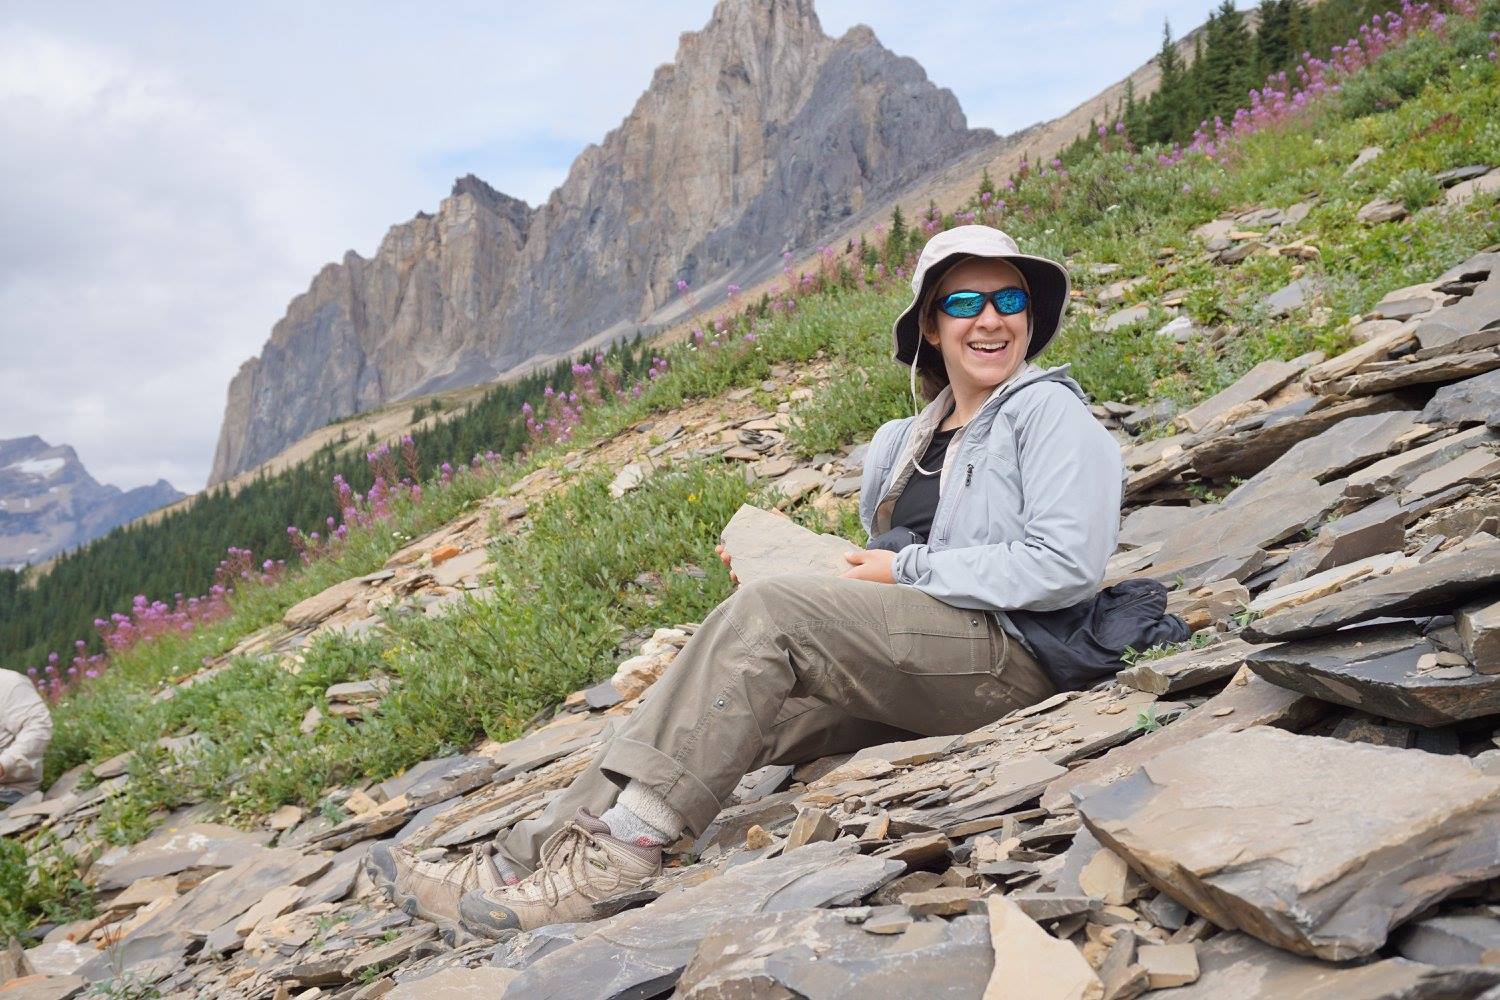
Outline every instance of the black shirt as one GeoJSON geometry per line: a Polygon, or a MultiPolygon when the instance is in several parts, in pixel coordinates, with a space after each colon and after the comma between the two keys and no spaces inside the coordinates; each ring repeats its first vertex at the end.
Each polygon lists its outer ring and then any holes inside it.
{"type": "Polygon", "coordinates": [[[939,496],[939,480],[948,447],[959,427],[937,432],[919,462],[920,468],[915,470],[897,500],[892,512],[891,527],[906,527],[924,539],[929,536],[939,496]],[[931,475],[923,474],[922,468],[931,470],[931,475]]]}

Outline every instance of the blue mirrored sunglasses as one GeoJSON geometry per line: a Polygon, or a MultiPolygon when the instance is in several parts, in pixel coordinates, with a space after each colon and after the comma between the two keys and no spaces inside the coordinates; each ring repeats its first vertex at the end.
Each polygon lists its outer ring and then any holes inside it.
{"type": "Polygon", "coordinates": [[[1027,308],[1029,297],[1025,289],[1013,286],[999,289],[988,293],[970,290],[959,290],[943,296],[938,303],[938,308],[947,315],[957,318],[973,318],[982,312],[986,300],[993,303],[998,313],[1002,315],[1012,315],[1022,312],[1027,308]]]}

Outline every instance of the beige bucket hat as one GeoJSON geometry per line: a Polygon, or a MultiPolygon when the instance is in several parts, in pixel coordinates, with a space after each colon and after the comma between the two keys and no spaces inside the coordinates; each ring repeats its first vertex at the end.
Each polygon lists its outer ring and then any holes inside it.
{"type": "Polygon", "coordinates": [[[1030,360],[1043,351],[1059,330],[1069,297],[1070,280],[1066,268],[1058,262],[1043,257],[1021,253],[1014,239],[999,229],[981,225],[963,225],[934,235],[923,248],[912,276],[913,299],[893,324],[894,359],[904,365],[914,365],[920,339],[918,313],[927,292],[948,270],[963,258],[973,256],[1007,260],[1021,272],[1029,288],[1031,331],[1026,358],[1030,360]]]}

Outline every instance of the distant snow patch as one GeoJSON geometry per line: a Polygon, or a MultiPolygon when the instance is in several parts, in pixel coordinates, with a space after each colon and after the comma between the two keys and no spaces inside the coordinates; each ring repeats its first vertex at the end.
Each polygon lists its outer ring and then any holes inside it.
{"type": "Polygon", "coordinates": [[[61,470],[66,464],[66,460],[62,458],[44,458],[23,460],[4,467],[8,470],[15,470],[23,474],[44,478],[52,476],[61,470]]]}

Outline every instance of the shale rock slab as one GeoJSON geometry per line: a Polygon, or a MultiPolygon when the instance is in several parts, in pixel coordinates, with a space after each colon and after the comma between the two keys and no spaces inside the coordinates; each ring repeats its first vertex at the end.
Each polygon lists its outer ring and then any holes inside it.
{"type": "Polygon", "coordinates": [[[1500,874],[1500,779],[1485,775],[1465,759],[1286,733],[1259,727],[1242,732],[1214,734],[1162,754],[1122,781],[1082,798],[1077,808],[1094,835],[1164,892],[1221,927],[1239,929],[1283,949],[1335,961],[1366,956],[1382,945],[1392,927],[1460,888],[1500,874]]]}
{"type": "Polygon", "coordinates": [[[1363,965],[1336,965],[1288,953],[1243,934],[1221,934],[1199,947],[1200,978],[1189,986],[1146,993],[1152,1000],[1448,1000],[1475,997],[1500,977],[1500,972],[1473,968],[1439,969],[1395,957],[1363,965]]]}
{"type": "Polygon", "coordinates": [[[628,911],[594,925],[586,938],[542,957],[513,982],[506,995],[538,1000],[573,1000],[578,997],[605,998],[650,997],[671,988],[703,940],[722,919],[855,902],[905,869],[900,862],[878,860],[854,853],[852,840],[810,844],[790,855],[742,864],[700,884],[666,893],[645,909],[628,911]]]}
{"type": "Polygon", "coordinates": [[[845,919],[843,914],[822,910],[799,910],[729,919],[718,922],[702,942],[681,977],[674,996],[694,1000],[722,1000],[779,995],[829,1000],[860,996],[896,1000],[966,1000],[982,996],[993,963],[987,920],[978,916],[961,916],[951,921],[932,919],[912,921],[900,934],[875,933],[845,919]]]}
{"type": "Polygon", "coordinates": [[[843,557],[846,553],[860,550],[858,546],[835,535],[814,533],[782,515],[743,504],[722,531],[721,540],[731,556],[733,571],[742,584],[773,576],[790,573],[810,573],[820,575],[837,575],[851,566],[843,557]]]}
{"type": "Polygon", "coordinates": [[[1280,686],[1387,718],[1422,726],[1440,726],[1468,719],[1500,714],[1500,674],[1479,674],[1469,666],[1443,666],[1439,655],[1460,644],[1456,633],[1448,629],[1425,635],[1418,624],[1395,624],[1347,628],[1329,635],[1283,643],[1253,651],[1246,661],[1253,671],[1280,686]]]}

